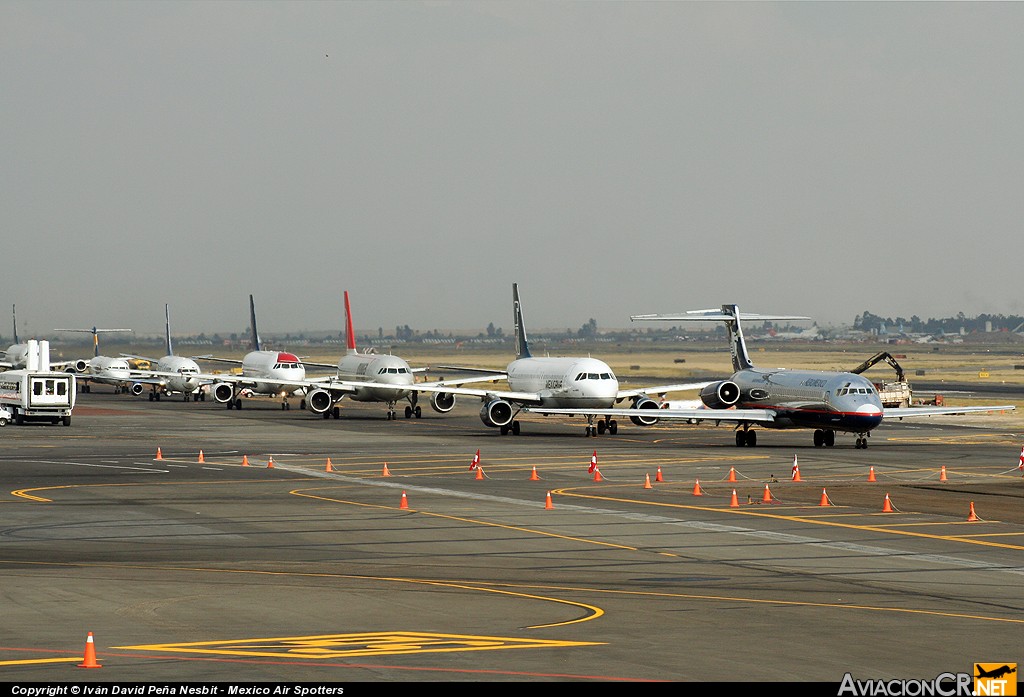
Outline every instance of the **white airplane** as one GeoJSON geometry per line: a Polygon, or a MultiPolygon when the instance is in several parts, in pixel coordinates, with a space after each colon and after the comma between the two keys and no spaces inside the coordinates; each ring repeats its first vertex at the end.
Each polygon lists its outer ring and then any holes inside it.
{"type": "MultiPolygon", "coordinates": [[[[814,429],[813,442],[816,447],[834,445],[837,431],[856,434],[855,448],[866,449],[869,435],[885,418],[896,419],[1016,409],[1013,405],[957,407],[883,407],[877,390],[870,380],[857,373],[792,369],[764,369],[753,366],[741,329],[741,320],[786,320],[809,319],[805,317],[771,316],[741,313],[736,305],[723,305],[721,310],[701,310],[669,315],[638,315],[630,318],[635,321],[724,321],[728,331],[734,372],[729,379],[712,382],[701,390],[700,397],[706,408],[670,408],[659,411],[659,418],[668,420],[729,422],[735,424],[736,446],[755,446],[757,441],[754,425],[774,429],[814,429]]],[[[543,413],[568,413],[569,409],[531,409],[543,413]]],[[[623,409],[614,413],[627,415],[633,410],[623,409]]]]}
{"type": "Polygon", "coordinates": [[[561,410],[565,413],[587,416],[586,436],[617,432],[617,421],[607,415],[615,404],[623,400],[632,400],[634,408],[628,414],[635,425],[652,425],[658,421],[659,401],[649,395],[662,397],[669,392],[700,389],[708,383],[662,385],[622,391],[615,374],[605,362],[591,357],[535,357],[531,354],[524,324],[518,286],[515,282],[512,287],[516,351],[516,358],[508,364],[505,371],[491,371],[491,379],[504,378],[510,389],[506,391],[459,387],[431,387],[433,401],[444,404],[455,395],[478,396],[482,401],[480,416],[485,425],[500,429],[501,434],[520,434],[521,425],[515,417],[526,407],[535,412],[541,407],[561,410]],[[595,426],[595,417],[604,415],[604,419],[598,419],[595,426]]]}
{"type": "MultiPolygon", "coordinates": [[[[336,366],[312,363],[306,365],[336,369],[335,375],[304,382],[300,386],[307,388],[306,403],[310,410],[327,418],[340,416],[339,402],[344,398],[362,402],[379,402],[387,404],[389,421],[397,418],[395,409],[398,401],[408,400],[404,412],[406,418],[421,418],[422,410],[418,402],[418,392],[450,384],[460,384],[486,378],[472,378],[460,381],[423,383],[415,383],[415,373],[425,372],[423,368],[412,368],[407,361],[395,355],[385,354],[360,353],[356,346],[348,291],[344,291],[344,302],[346,321],[346,352],[339,360],[336,366]]],[[[438,413],[446,413],[454,407],[455,399],[436,392],[431,397],[431,405],[438,413]]]]}
{"type": "Polygon", "coordinates": [[[71,361],[68,365],[69,372],[74,372],[78,376],[79,390],[83,392],[91,392],[91,383],[111,385],[115,387],[115,393],[128,392],[132,377],[132,370],[127,359],[123,357],[113,357],[99,355],[98,338],[99,333],[118,332],[131,332],[131,329],[102,329],[94,327],[90,329],[76,329],[60,328],[53,331],[66,332],[78,332],[91,333],[94,341],[94,354],[92,358],[71,361]]]}
{"type": "Polygon", "coordinates": [[[145,385],[150,387],[149,401],[159,401],[162,395],[182,394],[184,401],[205,401],[204,386],[210,384],[211,380],[203,377],[196,361],[190,358],[174,355],[171,340],[169,314],[169,306],[165,304],[165,346],[167,355],[159,359],[129,354],[120,354],[124,358],[148,361],[156,369],[144,370],[133,370],[132,383],[130,390],[134,395],[141,395],[145,390],[145,385]]]}
{"type": "MultiPolygon", "coordinates": [[[[253,295],[249,294],[252,349],[241,361],[209,356],[200,356],[196,359],[232,364],[241,366],[241,374],[215,375],[211,392],[215,400],[226,405],[228,409],[242,409],[242,394],[270,395],[281,398],[281,409],[286,410],[291,408],[287,398],[294,394],[304,395],[304,389],[294,387],[295,383],[302,382],[306,378],[305,368],[300,358],[292,353],[264,349],[258,333],[253,295]]],[[[306,406],[303,399],[301,407],[306,406]]]]}

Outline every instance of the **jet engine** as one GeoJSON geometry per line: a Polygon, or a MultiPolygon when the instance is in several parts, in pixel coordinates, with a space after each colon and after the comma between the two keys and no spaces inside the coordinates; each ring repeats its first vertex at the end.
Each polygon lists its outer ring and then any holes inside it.
{"type": "Polygon", "coordinates": [[[130,391],[133,395],[137,396],[142,394],[145,388],[145,386],[141,383],[136,382],[131,385],[130,391]]]}
{"type": "Polygon", "coordinates": [[[483,403],[480,412],[480,417],[483,423],[490,427],[501,427],[509,425],[513,418],[513,408],[510,403],[502,399],[495,398],[483,403]]]}
{"type": "Polygon", "coordinates": [[[234,391],[232,385],[225,383],[218,383],[212,387],[213,398],[219,403],[226,403],[232,400],[234,396],[234,391]]]}
{"type": "MultiPolygon", "coordinates": [[[[633,408],[640,409],[659,410],[659,405],[657,401],[645,396],[641,396],[634,400],[633,408]]],[[[643,426],[650,426],[655,424],[659,421],[657,417],[635,416],[630,416],[630,420],[634,425],[643,426]]]]}
{"type": "Polygon", "coordinates": [[[68,364],[66,372],[81,374],[86,373],[89,367],[88,361],[83,359],[78,359],[68,364]]]}
{"type": "Polygon", "coordinates": [[[330,392],[321,388],[316,388],[306,396],[306,402],[309,409],[315,413],[320,414],[326,413],[332,406],[334,402],[330,392]]]}
{"type": "Polygon", "coordinates": [[[455,407],[456,397],[453,393],[436,392],[431,394],[430,402],[431,406],[436,412],[443,413],[448,413],[455,407]]]}
{"type": "Polygon", "coordinates": [[[701,400],[708,408],[715,409],[725,409],[734,405],[738,400],[740,396],[740,389],[738,385],[731,381],[720,381],[706,386],[701,391],[699,396],[701,400]]]}

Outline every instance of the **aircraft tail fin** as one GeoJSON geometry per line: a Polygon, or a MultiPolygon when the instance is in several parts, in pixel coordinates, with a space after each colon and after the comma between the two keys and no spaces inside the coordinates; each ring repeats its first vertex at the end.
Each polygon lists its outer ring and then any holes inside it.
{"type": "Polygon", "coordinates": [[[170,329],[169,310],[169,305],[165,303],[165,345],[166,355],[170,356],[174,355],[172,346],[170,329]]]}
{"type": "Polygon", "coordinates": [[[13,333],[13,344],[20,344],[18,336],[16,316],[16,305],[12,304],[13,333]]]}
{"type": "Polygon", "coordinates": [[[348,290],[344,291],[344,303],[346,319],[346,343],[347,353],[356,355],[357,351],[354,332],[348,290]]]}
{"type": "Polygon", "coordinates": [[[530,351],[523,318],[518,288],[518,284],[513,283],[513,294],[514,324],[516,351],[516,358],[528,358],[533,356],[530,351]]]}
{"type": "Polygon", "coordinates": [[[734,371],[749,369],[754,367],[742,333],[741,320],[765,321],[804,320],[810,320],[810,317],[802,316],[776,315],[767,315],[748,313],[740,313],[736,304],[721,305],[721,310],[702,310],[688,311],[683,314],[661,315],[635,315],[630,317],[632,321],[725,321],[729,337],[732,362],[734,371]]]}
{"type": "Polygon", "coordinates": [[[249,297],[250,305],[251,339],[252,349],[254,351],[262,351],[262,344],[258,332],[256,320],[256,315],[253,296],[251,293],[249,297]]]}

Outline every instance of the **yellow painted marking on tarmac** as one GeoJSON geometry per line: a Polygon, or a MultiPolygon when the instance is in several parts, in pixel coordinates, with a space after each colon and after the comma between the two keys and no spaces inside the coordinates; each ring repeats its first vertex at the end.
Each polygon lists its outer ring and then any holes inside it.
{"type": "Polygon", "coordinates": [[[82,662],[84,657],[74,657],[72,658],[56,658],[34,659],[24,659],[18,660],[0,661],[0,666],[26,665],[39,664],[61,663],[72,662],[82,662]]]}
{"type": "Polygon", "coordinates": [[[26,492],[51,491],[66,489],[95,488],[112,487],[167,486],[190,485],[200,485],[209,486],[231,484],[229,485],[246,484],[276,484],[293,481],[320,481],[309,477],[298,477],[294,478],[278,478],[271,480],[224,480],[212,482],[199,481],[183,482],[178,481],[168,482],[151,481],[146,482],[88,484],[60,485],[16,490],[9,492],[14,496],[34,501],[52,503],[52,499],[32,495],[26,492]]]}
{"type": "MultiPolygon", "coordinates": [[[[924,533],[880,525],[862,525],[815,518],[808,516],[779,515],[767,512],[764,508],[757,510],[750,508],[735,508],[724,505],[719,507],[711,506],[701,506],[620,498],[579,493],[569,489],[559,489],[550,493],[571,497],[602,501],[612,501],[678,509],[707,511],[770,518],[817,525],[922,538],[1016,550],[1024,550],[1024,545],[1009,544],[952,535],[941,535],[924,533]]],[[[884,513],[888,517],[907,513],[884,513]]],[[[897,524],[904,529],[912,524],[897,524]]],[[[862,515],[854,512],[850,515],[862,515]]]]}
{"type": "Polygon", "coordinates": [[[327,635],[211,641],[170,644],[158,644],[112,647],[117,649],[281,658],[297,658],[315,660],[342,659],[412,654],[539,648],[559,648],[602,645],[597,642],[581,642],[519,638],[396,631],[327,635]]]}
{"type": "MultiPolygon", "coordinates": [[[[694,594],[663,591],[643,591],[571,586],[503,583],[474,581],[472,586],[475,590],[486,591],[511,588],[549,593],[554,592],[586,593],[643,598],[666,598],[696,601],[727,602],[794,607],[824,608],[895,614],[908,614],[1024,625],[1024,618],[1000,617],[921,609],[772,599],[702,594],[694,594]]],[[[443,586],[452,582],[436,579],[417,579],[394,577],[380,577],[345,574],[316,573],[194,567],[154,566],[139,566],[128,564],[29,562],[14,560],[1,560],[4,564],[28,566],[44,566],[64,568],[101,568],[136,569],[142,571],[153,571],[203,573],[314,578],[326,578],[436,585],[443,586]]],[[[122,649],[139,647],[112,647],[122,649]]]]}

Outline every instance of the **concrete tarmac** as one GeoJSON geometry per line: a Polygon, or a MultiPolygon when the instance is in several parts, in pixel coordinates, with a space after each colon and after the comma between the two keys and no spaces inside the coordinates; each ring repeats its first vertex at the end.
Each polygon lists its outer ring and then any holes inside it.
{"type": "Polygon", "coordinates": [[[480,423],[477,404],[462,402],[447,416],[426,409],[421,419],[386,420],[383,406],[345,403],[339,420],[253,398],[238,412],[212,402],[150,401],[98,389],[80,396],[71,426],[13,425],[0,430],[0,682],[262,682],[342,685],[369,682],[648,682],[840,682],[848,672],[857,680],[930,679],[942,673],[972,672],[974,663],[1019,662],[1024,624],[1024,525],[1021,414],[882,424],[862,451],[844,434],[832,448],[815,448],[807,431],[761,431],[755,448],[736,448],[730,426],[667,424],[646,428],[622,423],[617,434],[586,438],[582,420],[522,415],[522,434],[502,436],[480,423]],[[80,668],[89,631],[102,669],[80,668]]]}

